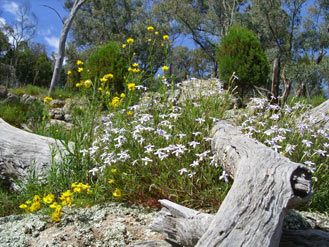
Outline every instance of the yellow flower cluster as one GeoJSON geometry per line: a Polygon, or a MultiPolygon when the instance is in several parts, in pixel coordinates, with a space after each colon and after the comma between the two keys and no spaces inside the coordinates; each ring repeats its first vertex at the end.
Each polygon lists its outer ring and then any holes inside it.
{"type": "Polygon", "coordinates": [[[52,100],[53,102],[53,98],[47,96],[47,98],[46,96],[43,100],[45,104],[46,102],[46,104],[51,102],[52,100]]]}
{"type": "Polygon", "coordinates": [[[137,73],[141,71],[139,68],[133,68],[129,67],[128,70],[130,72],[132,72],[137,73]]]}
{"type": "Polygon", "coordinates": [[[168,70],[168,66],[163,66],[161,67],[163,71],[167,71],[168,70]]]}
{"type": "Polygon", "coordinates": [[[19,208],[24,209],[26,213],[33,212],[39,210],[41,206],[40,203],[40,197],[39,195],[35,195],[32,201],[28,200],[23,204],[20,205],[19,208]]]}
{"type": "Polygon", "coordinates": [[[120,189],[116,188],[113,194],[113,196],[118,197],[122,197],[122,195],[120,189]]]}
{"type": "Polygon", "coordinates": [[[150,26],[146,29],[149,31],[153,31],[154,29],[154,27],[150,26]]]}
{"type": "Polygon", "coordinates": [[[134,43],[134,39],[132,38],[128,38],[127,41],[128,44],[133,44],[134,43]]]}
{"type": "Polygon", "coordinates": [[[112,101],[108,104],[112,107],[118,107],[122,102],[125,97],[125,94],[123,93],[121,93],[120,98],[116,96],[117,97],[113,97],[112,101]]]}
{"type": "Polygon", "coordinates": [[[127,86],[128,90],[130,91],[134,91],[135,89],[135,83],[129,83],[127,86]]]}
{"type": "Polygon", "coordinates": [[[105,82],[109,79],[112,79],[114,77],[113,74],[107,74],[103,76],[100,80],[103,84],[105,82]]]}
{"type": "Polygon", "coordinates": [[[92,193],[91,192],[90,188],[92,187],[88,184],[89,183],[84,184],[80,182],[81,183],[74,183],[71,185],[73,189],[73,192],[82,193],[80,192],[87,191],[88,194],[92,193]]]}
{"type": "Polygon", "coordinates": [[[84,85],[86,88],[90,88],[92,85],[92,81],[90,80],[86,80],[85,82],[84,80],[84,85]]]}
{"type": "Polygon", "coordinates": [[[61,201],[61,203],[63,206],[68,205],[66,206],[71,206],[73,202],[73,198],[71,196],[73,195],[71,191],[72,190],[68,190],[64,192],[63,192],[61,196],[59,198],[61,201]]]}

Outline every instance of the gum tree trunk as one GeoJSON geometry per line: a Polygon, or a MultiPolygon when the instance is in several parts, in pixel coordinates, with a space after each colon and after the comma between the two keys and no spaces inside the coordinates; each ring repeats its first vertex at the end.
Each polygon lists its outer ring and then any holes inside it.
{"type": "Polygon", "coordinates": [[[65,53],[65,47],[67,36],[74,18],[78,10],[87,0],[75,0],[75,1],[71,10],[70,15],[64,22],[60,37],[58,52],[56,60],[52,78],[50,87],[48,93],[49,97],[53,91],[59,80],[65,53]]]}

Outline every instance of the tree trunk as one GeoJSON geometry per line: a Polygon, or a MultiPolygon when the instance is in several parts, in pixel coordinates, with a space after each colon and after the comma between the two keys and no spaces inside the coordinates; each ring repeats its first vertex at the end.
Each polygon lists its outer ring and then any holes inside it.
{"type": "Polygon", "coordinates": [[[274,59],[273,63],[273,67],[272,84],[272,90],[271,88],[272,96],[271,103],[276,104],[278,104],[279,89],[280,77],[280,57],[279,59],[278,57],[274,59]]]}
{"type": "Polygon", "coordinates": [[[287,81],[285,76],[285,72],[283,72],[282,78],[284,83],[284,87],[283,100],[283,104],[286,104],[288,96],[289,96],[291,88],[291,84],[287,81]]]}
{"type": "MultiPolygon", "coordinates": [[[[161,245],[169,247],[176,246],[180,246],[191,247],[195,246],[198,241],[208,228],[215,216],[213,215],[202,213],[198,211],[190,209],[167,200],[159,200],[162,206],[162,208],[157,215],[150,227],[155,231],[163,234],[167,242],[163,241],[161,245]]],[[[283,230],[279,246],[282,247],[312,247],[314,246],[327,247],[329,242],[329,233],[319,230],[307,229],[309,230],[283,230]]],[[[160,245],[160,243],[156,243],[159,245],[151,245],[154,243],[145,241],[132,246],[154,247],[160,245]]],[[[233,244],[228,246],[236,247],[233,244]]],[[[258,247],[262,245],[254,245],[258,247]]]]}
{"type": "Polygon", "coordinates": [[[218,212],[210,224],[204,215],[198,214],[197,218],[187,216],[192,214],[190,210],[182,214],[176,211],[180,216],[186,214],[189,221],[185,223],[178,222],[168,235],[172,238],[176,234],[182,236],[192,227],[192,234],[188,243],[194,242],[198,239],[196,247],[233,246],[251,246],[270,247],[279,246],[282,230],[283,219],[288,210],[303,202],[308,200],[312,192],[312,185],[311,172],[305,165],[295,163],[261,143],[245,136],[234,126],[227,121],[220,121],[213,129],[213,137],[212,148],[216,153],[224,170],[235,180],[232,187],[222,203],[218,212]],[[203,234],[199,232],[206,230],[203,234]]]}
{"type": "Polygon", "coordinates": [[[65,46],[66,41],[67,37],[69,31],[74,18],[78,10],[87,0],[75,0],[75,1],[71,10],[70,15],[65,21],[61,32],[59,44],[58,52],[56,60],[52,78],[50,87],[49,89],[48,96],[50,96],[58,82],[60,78],[60,75],[64,58],[65,46]]]}
{"type": "Polygon", "coordinates": [[[298,90],[296,94],[296,97],[306,97],[306,86],[304,82],[303,82],[299,89],[298,90]]]}

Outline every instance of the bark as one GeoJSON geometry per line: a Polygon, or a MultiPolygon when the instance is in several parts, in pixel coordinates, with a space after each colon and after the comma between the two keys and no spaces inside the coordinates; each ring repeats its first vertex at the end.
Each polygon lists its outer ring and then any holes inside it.
{"type": "Polygon", "coordinates": [[[38,177],[46,177],[53,162],[59,162],[62,160],[61,152],[65,154],[65,149],[61,142],[52,138],[42,136],[27,132],[12,126],[8,124],[0,118],[0,184],[15,189],[16,187],[14,179],[25,180],[28,176],[31,169],[38,177]],[[54,150],[54,158],[52,155],[54,150]]]}
{"type": "Polygon", "coordinates": [[[51,83],[48,94],[50,96],[53,91],[59,80],[65,53],[65,47],[67,36],[74,18],[78,10],[87,0],[75,0],[75,1],[71,10],[70,15],[65,21],[61,32],[58,51],[51,83]]]}
{"type": "Polygon", "coordinates": [[[272,98],[271,102],[274,104],[277,104],[278,102],[279,89],[280,71],[280,57],[279,59],[278,57],[274,59],[273,64],[272,84],[272,88],[271,90],[272,94],[272,98]]]}
{"type": "MultiPolygon", "coordinates": [[[[208,225],[210,225],[215,216],[213,215],[202,213],[198,211],[187,208],[167,200],[160,200],[162,208],[153,222],[152,221],[151,228],[155,231],[160,232],[165,237],[166,241],[162,241],[163,246],[181,246],[190,247],[195,246],[197,242],[207,229],[208,225]]],[[[307,230],[284,230],[278,247],[311,247],[316,246],[327,247],[329,242],[329,233],[318,230],[309,229],[307,230]]],[[[136,246],[150,247],[153,246],[159,246],[161,245],[156,245],[152,242],[145,241],[137,244],[136,246]]],[[[261,246],[259,243],[254,246],[261,246]]],[[[226,245],[234,247],[236,245],[226,245]]]]}
{"type": "Polygon", "coordinates": [[[290,93],[291,87],[291,83],[290,83],[286,80],[285,73],[284,71],[282,77],[284,84],[284,88],[283,99],[283,103],[284,105],[287,101],[287,99],[290,93]]]}
{"type": "Polygon", "coordinates": [[[269,247],[279,246],[282,230],[283,219],[288,210],[295,207],[299,204],[308,200],[312,192],[312,186],[311,171],[304,165],[295,163],[261,143],[245,136],[234,126],[227,121],[220,121],[213,129],[213,137],[212,148],[216,153],[224,170],[235,180],[216,215],[211,222],[205,220],[205,216],[200,214],[196,218],[191,216],[194,212],[175,210],[175,214],[189,219],[189,221],[175,223],[168,235],[170,240],[181,239],[177,242],[187,241],[184,245],[190,246],[198,239],[196,247],[229,246],[254,246],[269,247]],[[192,232],[190,240],[182,240],[188,230],[192,232]],[[205,233],[199,233],[206,229],[205,233]]]}

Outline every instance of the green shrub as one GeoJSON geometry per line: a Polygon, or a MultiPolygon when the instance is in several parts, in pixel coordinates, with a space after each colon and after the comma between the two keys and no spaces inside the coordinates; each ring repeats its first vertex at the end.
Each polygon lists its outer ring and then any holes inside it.
{"type": "Polygon", "coordinates": [[[29,84],[27,85],[25,90],[26,94],[37,96],[41,95],[42,91],[40,87],[29,84]]]}
{"type": "Polygon", "coordinates": [[[83,79],[89,79],[93,80],[96,78],[100,78],[107,74],[113,74],[114,76],[109,82],[109,88],[118,91],[122,91],[125,80],[125,76],[128,71],[128,63],[121,52],[120,46],[115,42],[110,42],[99,48],[90,56],[85,65],[82,75],[83,79]]]}
{"type": "Polygon", "coordinates": [[[266,83],[269,70],[268,61],[260,43],[253,32],[245,28],[237,26],[233,26],[222,40],[217,52],[217,56],[219,67],[219,72],[221,80],[225,83],[228,83],[234,71],[238,78],[235,82],[238,87],[238,91],[241,97],[245,95],[253,85],[260,86],[266,83]]]}

